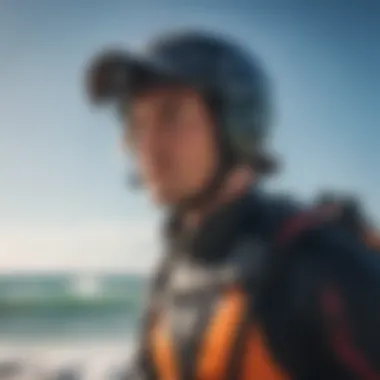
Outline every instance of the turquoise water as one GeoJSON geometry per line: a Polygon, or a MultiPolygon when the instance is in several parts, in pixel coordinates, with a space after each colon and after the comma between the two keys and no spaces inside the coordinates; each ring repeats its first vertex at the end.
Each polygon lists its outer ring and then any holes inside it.
{"type": "Polygon", "coordinates": [[[88,277],[84,280],[81,276],[69,274],[59,275],[50,275],[41,275],[0,276],[0,338],[17,341],[32,340],[55,341],[76,338],[94,339],[105,338],[123,339],[133,333],[138,325],[146,282],[144,278],[130,275],[117,275],[97,276],[89,282],[88,277]]]}

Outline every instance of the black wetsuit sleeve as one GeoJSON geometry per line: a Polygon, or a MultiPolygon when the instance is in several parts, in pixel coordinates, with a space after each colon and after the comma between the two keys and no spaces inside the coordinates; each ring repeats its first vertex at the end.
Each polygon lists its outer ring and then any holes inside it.
{"type": "Polygon", "coordinates": [[[149,284],[146,300],[147,301],[142,314],[140,326],[140,333],[137,337],[137,342],[135,351],[132,357],[127,370],[125,380],[156,380],[157,377],[148,345],[148,331],[158,307],[157,302],[164,288],[169,268],[168,262],[164,259],[160,264],[149,284]]]}
{"type": "Polygon", "coordinates": [[[332,239],[321,245],[314,245],[314,253],[310,255],[304,255],[304,259],[300,261],[294,277],[298,294],[299,308],[304,319],[303,323],[309,330],[304,332],[314,341],[313,362],[318,372],[325,378],[372,380],[380,379],[380,258],[374,253],[370,252],[363,246],[347,239],[336,239],[333,244],[332,239]]]}

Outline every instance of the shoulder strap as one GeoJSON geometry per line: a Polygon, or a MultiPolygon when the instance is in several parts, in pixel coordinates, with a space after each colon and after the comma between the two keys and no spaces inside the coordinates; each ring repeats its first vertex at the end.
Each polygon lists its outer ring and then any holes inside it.
{"type": "Polygon", "coordinates": [[[260,283],[260,288],[263,290],[274,285],[284,272],[284,268],[291,266],[293,261],[298,257],[298,253],[293,249],[295,245],[300,243],[303,238],[311,232],[323,227],[327,223],[332,220],[329,213],[323,208],[314,208],[310,209],[302,210],[294,214],[285,217],[277,230],[274,234],[273,242],[267,256],[260,283]]]}
{"type": "Polygon", "coordinates": [[[290,243],[296,240],[305,232],[315,228],[321,226],[327,222],[331,221],[331,213],[329,213],[329,210],[323,207],[319,207],[302,211],[286,219],[282,224],[279,230],[276,235],[275,240],[275,244],[282,246],[286,246],[290,243]]]}
{"type": "MultiPolygon", "coordinates": [[[[259,278],[259,281],[252,284],[255,288],[255,295],[264,294],[266,290],[276,284],[276,280],[283,271],[283,263],[288,265],[293,258],[286,255],[284,251],[289,252],[289,245],[298,239],[306,231],[323,224],[326,219],[322,210],[316,209],[305,210],[299,211],[285,203],[281,211],[278,207],[274,210],[278,214],[268,216],[268,212],[260,214],[267,218],[263,221],[267,223],[266,230],[272,238],[273,244],[270,244],[270,249],[264,253],[268,255],[259,278]]],[[[226,379],[237,378],[236,374],[239,373],[246,334],[251,323],[251,312],[248,310],[240,326],[230,360],[229,368],[226,379]]],[[[248,250],[250,260],[245,262],[252,263],[252,252],[248,250]]],[[[264,211],[271,211],[270,207],[264,211]]],[[[251,270],[249,267],[249,263],[246,267],[251,270]]],[[[258,302],[256,297],[254,302],[258,302]]]]}

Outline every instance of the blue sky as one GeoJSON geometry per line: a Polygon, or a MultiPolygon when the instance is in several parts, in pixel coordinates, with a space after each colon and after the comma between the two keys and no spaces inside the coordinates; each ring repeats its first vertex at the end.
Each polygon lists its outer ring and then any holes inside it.
{"type": "Polygon", "coordinates": [[[129,190],[125,184],[126,163],[118,149],[118,131],[111,116],[106,112],[94,110],[87,104],[82,85],[84,68],[90,57],[105,46],[114,45],[135,48],[157,32],[186,27],[199,27],[228,33],[246,45],[264,61],[273,80],[276,93],[277,119],[273,134],[273,148],[283,156],[285,165],[283,174],[272,184],[276,188],[293,191],[301,197],[309,197],[320,188],[326,187],[355,192],[363,196],[374,218],[380,221],[379,178],[376,173],[380,157],[378,146],[380,139],[380,83],[378,71],[380,66],[380,10],[375,1],[360,1],[354,6],[345,1],[246,1],[109,1],[4,0],[0,4],[0,252],[3,257],[0,269],[119,268],[142,270],[148,267],[157,253],[155,228],[158,215],[144,197],[129,190]]]}

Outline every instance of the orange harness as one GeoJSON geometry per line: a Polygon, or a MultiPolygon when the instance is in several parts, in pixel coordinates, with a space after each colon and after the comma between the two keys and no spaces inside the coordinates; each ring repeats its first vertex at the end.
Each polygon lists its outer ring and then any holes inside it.
{"type": "MultiPolygon", "coordinates": [[[[235,359],[235,355],[238,351],[238,364],[232,378],[242,380],[290,380],[289,375],[280,366],[272,356],[263,330],[257,323],[246,324],[247,309],[249,304],[249,300],[245,293],[239,288],[234,287],[225,292],[219,297],[218,302],[208,323],[203,329],[201,341],[194,359],[195,372],[192,380],[213,380],[230,379],[231,362],[235,359]]],[[[149,335],[150,346],[154,364],[157,370],[159,379],[164,380],[177,380],[181,379],[179,364],[176,358],[176,348],[168,326],[163,318],[158,317],[153,325],[149,335]]],[[[282,245],[286,245],[301,231],[320,224],[329,219],[329,214],[323,209],[316,209],[295,216],[285,223],[277,237],[277,241],[282,245]]]]}
{"type": "MultiPolygon", "coordinates": [[[[238,288],[226,292],[220,299],[216,310],[204,332],[195,362],[195,380],[218,380],[226,378],[231,359],[236,349],[236,342],[239,328],[244,321],[244,317],[247,304],[246,296],[238,288]]],[[[238,348],[242,354],[240,362],[238,378],[242,380],[287,380],[288,378],[271,356],[267,347],[265,337],[258,326],[250,326],[243,332],[242,347],[238,348]]],[[[175,357],[175,348],[169,332],[164,323],[158,319],[154,325],[150,335],[150,340],[153,359],[160,379],[167,380],[179,380],[180,376],[175,357]]]]}

